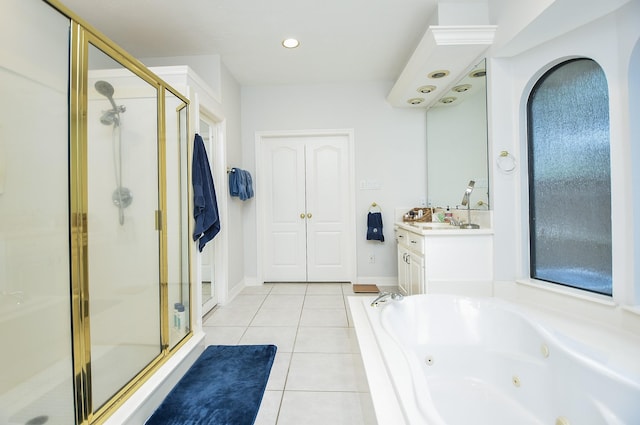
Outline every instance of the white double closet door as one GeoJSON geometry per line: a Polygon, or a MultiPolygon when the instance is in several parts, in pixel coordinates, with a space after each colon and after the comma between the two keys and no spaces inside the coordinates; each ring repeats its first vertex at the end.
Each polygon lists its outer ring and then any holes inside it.
{"type": "Polygon", "coordinates": [[[265,282],[304,282],[351,281],[350,255],[351,239],[350,226],[349,153],[347,135],[325,135],[318,136],[275,137],[264,139],[263,150],[264,177],[262,183],[265,196],[263,247],[263,277],[265,282]]]}

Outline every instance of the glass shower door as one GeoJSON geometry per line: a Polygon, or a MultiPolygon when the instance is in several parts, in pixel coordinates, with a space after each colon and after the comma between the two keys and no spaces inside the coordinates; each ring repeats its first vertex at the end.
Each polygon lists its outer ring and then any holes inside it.
{"type": "Polygon", "coordinates": [[[189,281],[189,239],[182,236],[188,234],[189,219],[188,190],[188,167],[187,163],[188,153],[188,105],[170,91],[165,88],[165,160],[166,204],[163,209],[166,213],[165,225],[167,258],[167,309],[169,340],[169,348],[173,348],[187,335],[191,328],[190,302],[191,296],[189,281]]]}
{"type": "Polygon", "coordinates": [[[161,354],[160,271],[160,244],[158,226],[159,205],[158,148],[158,88],[115,61],[96,45],[89,44],[89,70],[88,83],[86,167],[87,178],[88,292],[89,297],[91,406],[94,413],[161,354]]]}

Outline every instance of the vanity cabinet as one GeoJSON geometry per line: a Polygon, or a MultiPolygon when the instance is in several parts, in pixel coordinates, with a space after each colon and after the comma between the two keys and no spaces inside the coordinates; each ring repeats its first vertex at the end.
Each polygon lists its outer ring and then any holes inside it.
{"type": "Polygon", "coordinates": [[[397,244],[398,274],[398,289],[405,295],[429,293],[447,293],[474,296],[491,295],[493,283],[493,233],[491,229],[456,229],[426,228],[398,222],[394,228],[397,244]]]}
{"type": "Polygon", "coordinates": [[[424,238],[420,235],[396,227],[395,231],[398,247],[397,251],[398,263],[398,285],[401,292],[405,295],[411,295],[425,293],[424,284],[424,238]]]}

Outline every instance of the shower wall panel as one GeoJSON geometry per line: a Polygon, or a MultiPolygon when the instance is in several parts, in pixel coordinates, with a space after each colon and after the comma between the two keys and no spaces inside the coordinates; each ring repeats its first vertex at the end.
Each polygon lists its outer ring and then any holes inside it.
{"type": "Polygon", "coordinates": [[[0,145],[0,333],[3,342],[0,351],[0,423],[26,423],[45,420],[49,423],[74,424],[74,410],[72,377],[69,256],[68,173],[69,141],[69,20],[45,3],[39,1],[3,0],[0,18],[0,145]],[[38,31],[24,22],[38,22],[38,31]]]}

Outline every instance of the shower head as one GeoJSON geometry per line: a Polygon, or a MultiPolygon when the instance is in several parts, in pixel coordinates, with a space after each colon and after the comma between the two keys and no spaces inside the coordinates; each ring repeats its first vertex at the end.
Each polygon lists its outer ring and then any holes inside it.
{"type": "Polygon", "coordinates": [[[104,96],[111,99],[114,93],[114,89],[113,86],[109,83],[105,81],[101,80],[100,80],[96,82],[94,86],[97,91],[104,96]]]}
{"type": "Polygon", "coordinates": [[[125,106],[117,106],[113,98],[114,90],[113,86],[109,83],[102,80],[98,80],[94,85],[97,92],[106,97],[110,102],[112,106],[112,109],[104,112],[100,119],[101,123],[105,125],[119,124],[119,113],[125,111],[125,106]]]}
{"type": "Polygon", "coordinates": [[[109,83],[102,80],[100,80],[95,83],[94,87],[99,93],[108,98],[108,99],[112,105],[114,110],[117,110],[117,106],[113,98],[114,90],[113,86],[109,83]]]}

